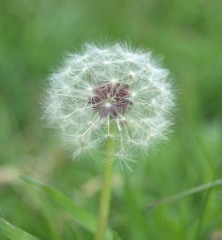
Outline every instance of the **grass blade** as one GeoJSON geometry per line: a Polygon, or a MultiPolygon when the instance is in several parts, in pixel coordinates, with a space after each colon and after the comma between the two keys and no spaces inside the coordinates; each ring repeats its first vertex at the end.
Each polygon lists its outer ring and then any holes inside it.
{"type": "MultiPolygon", "coordinates": [[[[23,179],[27,182],[35,185],[39,187],[50,196],[53,201],[64,209],[71,214],[71,215],[75,220],[76,222],[87,230],[95,234],[96,231],[97,221],[96,217],[95,217],[89,213],[84,209],[80,207],[70,198],[55,188],[49,185],[43,183],[31,177],[27,176],[23,177],[23,179]]],[[[106,238],[107,240],[111,240],[113,235],[112,231],[109,229],[107,229],[106,234],[106,238]]]]}
{"type": "Polygon", "coordinates": [[[204,191],[208,190],[215,187],[220,186],[222,185],[222,179],[218,179],[218,180],[208,183],[198,186],[186,191],[169,197],[158,201],[156,201],[148,205],[148,208],[154,208],[160,205],[166,204],[170,202],[175,201],[188,196],[204,191]]]}
{"type": "Polygon", "coordinates": [[[39,240],[39,239],[35,237],[21,229],[17,227],[16,227],[5,220],[1,218],[0,219],[0,229],[2,234],[10,240],[39,240]]]}

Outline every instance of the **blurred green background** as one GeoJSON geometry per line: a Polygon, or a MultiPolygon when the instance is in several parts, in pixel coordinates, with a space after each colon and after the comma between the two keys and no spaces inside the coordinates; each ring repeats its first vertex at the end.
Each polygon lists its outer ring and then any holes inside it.
{"type": "MultiPolygon", "coordinates": [[[[41,191],[26,183],[20,176],[28,175],[53,185],[72,198],[77,204],[93,214],[97,215],[102,166],[99,161],[88,160],[84,161],[71,161],[70,155],[61,147],[55,134],[48,130],[41,118],[41,103],[48,76],[61,62],[63,56],[70,52],[77,51],[84,42],[108,43],[119,40],[129,42],[132,46],[152,49],[157,56],[164,57],[164,64],[173,73],[177,97],[177,110],[175,114],[175,125],[168,142],[157,147],[145,161],[139,161],[144,156],[138,156],[139,163],[135,164],[133,172],[116,173],[113,180],[113,193],[111,206],[110,225],[122,239],[132,240],[155,239],[159,240],[186,239],[204,239],[217,240],[222,239],[222,186],[149,210],[145,209],[147,205],[152,202],[193,187],[222,177],[222,24],[222,0],[207,1],[191,0],[182,1],[170,0],[130,1],[124,0],[104,1],[100,0],[74,1],[1,0],[0,5],[0,215],[11,223],[44,240],[75,239],[92,239],[93,235],[85,230],[76,223],[67,211],[55,205],[50,198],[41,191]]],[[[0,231],[0,239],[7,239],[0,231]]]]}

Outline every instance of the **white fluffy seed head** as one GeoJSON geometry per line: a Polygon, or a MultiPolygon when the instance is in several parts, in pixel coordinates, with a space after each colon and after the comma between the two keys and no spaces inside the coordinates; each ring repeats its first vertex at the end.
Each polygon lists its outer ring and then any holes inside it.
{"type": "Polygon", "coordinates": [[[61,136],[66,145],[72,150],[74,159],[83,153],[92,151],[98,148],[109,137],[113,137],[115,142],[115,158],[121,165],[125,163],[128,167],[128,162],[136,159],[135,153],[140,150],[146,153],[149,148],[160,139],[164,139],[168,130],[170,123],[170,113],[174,104],[174,99],[170,82],[169,81],[169,71],[160,67],[159,63],[154,59],[151,52],[133,51],[126,46],[128,45],[117,44],[108,47],[104,47],[88,44],[84,48],[80,54],[74,54],[67,57],[63,66],[55,73],[51,75],[44,105],[45,115],[49,122],[50,126],[60,129],[61,136]],[[109,130],[111,124],[116,124],[116,132],[111,136],[109,130]]]}

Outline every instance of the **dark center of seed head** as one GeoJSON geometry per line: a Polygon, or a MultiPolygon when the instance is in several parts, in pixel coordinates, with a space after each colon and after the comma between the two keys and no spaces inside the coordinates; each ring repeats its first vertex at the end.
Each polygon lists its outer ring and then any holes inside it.
{"type": "Polygon", "coordinates": [[[101,118],[104,118],[108,116],[115,118],[124,115],[124,114],[128,108],[132,105],[132,103],[129,99],[130,95],[131,95],[128,89],[130,87],[126,84],[122,85],[119,83],[112,84],[108,83],[107,84],[103,84],[98,86],[93,89],[94,94],[89,100],[89,104],[91,104],[94,110],[98,112],[101,118]]]}

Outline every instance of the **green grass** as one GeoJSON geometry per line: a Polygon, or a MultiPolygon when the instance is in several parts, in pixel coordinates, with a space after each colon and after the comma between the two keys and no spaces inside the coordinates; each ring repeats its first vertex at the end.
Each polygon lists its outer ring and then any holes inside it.
{"type": "MultiPolygon", "coordinates": [[[[83,42],[100,42],[125,41],[136,47],[152,49],[156,55],[164,56],[164,63],[173,73],[177,97],[177,110],[175,114],[175,125],[169,141],[157,147],[146,159],[138,154],[138,164],[135,164],[133,172],[115,173],[109,227],[116,231],[121,239],[136,240],[150,239],[165,240],[179,239],[194,240],[217,239],[215,235],[220,235],[218,239],[222,239],[222,187],[213,188],[155,208],[151,210],[146,207],[150,203],[222,177],[222,93],[221,43],[222,35],[222,1],[214,0],[210,2],[197,0],[177,1],[170,0],[108,1],[95,0],[91,1],[58,1],[2,0],[0,4],[0,215],[8,222],[42,240],[77,239],[92,239],[94,234],[83,227],[62,204],[58,205],[44,190],[26,182],[20,176],[28,175],[57,188],[73,201],[80,208],[96,216],[99,203],[99,186],[102,168],[99,160],[71,161],[71,157],[59,144],[58,140],[41,119],[41,109],[40,104],[47,81],[47,77],[59,64],[66,53],[78,50],[83,42]]],[[[2,230],[4,226],[0,220],[0,240],[10,239],[2,230]]]]}

